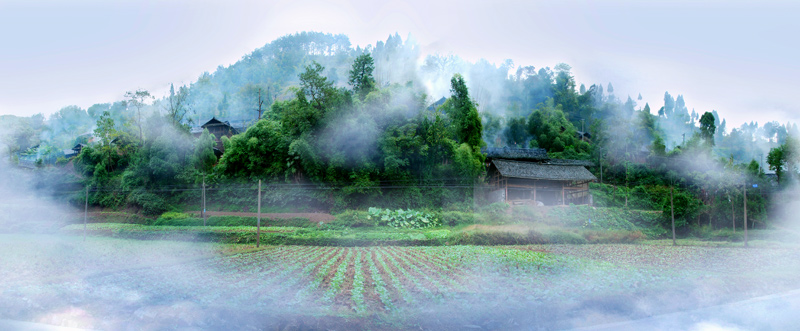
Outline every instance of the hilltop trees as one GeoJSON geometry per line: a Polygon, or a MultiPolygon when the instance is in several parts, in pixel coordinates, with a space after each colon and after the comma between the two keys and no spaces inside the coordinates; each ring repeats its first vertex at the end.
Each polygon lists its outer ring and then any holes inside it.
{"type": "Polygon", "coordinates": [[[461,75],[456,74],[451,80],[451,91],[452,95],[443,108],[450,118],[452,122],[456,137],[460,142],[465,143],[471,147],[480,147],[484,144],[482,140],[482,123],[475,104],[470,97],[469,93],[463,78],[461,75]]]}
{"type": "Polygon", "coordinates": [[[716,129],[715,118],[711,112],[705,112],[702,116],[699,121],[700,125],[700,135],[708,147],[714,146],[714,136],[716,129]]]}
{"type": "Polygon", "coordinates": [[[769,165],[769,169],[775,171],[779,182],[786,183],[787,175],[790,179],[797,171],[796,167],[799,162],[800,164],[800,153],[797,152],[799,147],[797,140],[791,137],[787,137],[786,142],[778,147],[771,149],[767,156],[767,162],[769,165]]]}
{"type": "Polygon", "coordinates": [[[353,88],[354,93],[363,101],[366,95],[375,89],[375,81],[373,77],[373,72],[375,68],[373,59],[369,53],[364,53],[356,58],[353,64],[352,68],[349,72],[349,78],[348,82],[353,88]]]}
{"type": "MultiPolygon", "coordinates": [[[[128,92],[124,101],[93,105],[87,110],[67,106],[43,123],[21,125],[17,136],[4,135],[13,145],[9,151],[18,154],[41,143],[42,150],[58,151],[92,140],[88,135],[74,136],[95,129],[96,144],[86,148],[76,164],[97,183],[132,190],[176,181],[188,185],[204,177],[207,182],[260,178],[326,188],[325,204],[343,206],[354,201],[364,204],[383,196],[405,208],[433,196],[440,201],[457,201],[454,186],[465,187],[482,177],[485,166],[481,146],[546,148],[550,157],[590,160],[603,164],[604,182],[620,186],[627,182],[664,188],[666,171],[673,170],[687,183],[679,188],[677,200],[681,204],[680,194],[709,197],[702,202],[719,207],[718,187],[702,181],[715,167],[688,170],[682,159],[701,159],[742,172],[741,164],[764,156],[783,181],[793,169],[790,136],[798,136],[796,125],[775,123],[746,123],[729,131],[716,112],[689,111],[683,95],[664,93],[663,104],[652,109],[639,95],[625,97],[627,87],[608,84],[577,84],[567,64],[538,68],[514,65],[511,60],[496,65],[483,60],[473,64],[454,55],[430,55],[421,62],[419,46],[395,34],[374,47],[352,48],[346,36],[315,33],[299,33],[277,39],[231,65],[203,74],[192,84],[174,89],[153,104],[150,93],[143,90],[128,92]],[[225,154],[217,165],[214,136],[206,132],[189,135],[188,124],[207,120],[214,115],[225,115],[225,120],[250,129],[224,142],[225,154]]],[[[599,175],[599,167],[589,169],[599,175]]]]}
{"type": "Polygon", "coordinates": [[[138,128],[139,132],[139,139],[140,143],[144,143],[143,122],[142,117],[142,113],[143,109],[146,105],[147,100],[153,99],[152,95],[146,90],[138,89],[140,90],[126,92],[125,97],[128,107],[133,109],[135,113],[135,122],[138,128]]]}

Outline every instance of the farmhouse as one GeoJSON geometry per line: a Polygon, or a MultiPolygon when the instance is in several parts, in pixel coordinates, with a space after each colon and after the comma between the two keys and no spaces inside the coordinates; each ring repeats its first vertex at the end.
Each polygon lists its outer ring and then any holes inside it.
{"type": "Polygon", "coordinates": [[[589,191],[588,183],[598,179],[584,167],[593,166],[591,162],[585,161],[558,159],[549,159],[545,150],[538,148],[527,149],[505,148],[486,148],[489,181],[492,191],[489,198],[494,201],[504,201],[513,205],[520,205],[524,204],[541,205],[591,204],[592,200],[589,191]]]}
{"type": "Polygon", "coordinates": [[[193,134],[198,138],[203,131],[203,129],[207,129],[210,134],[214,135],[217,144],[215,148],[215,154],[221,155],[224,151],[224,147],[221,139],[223,136],[230,137],[234,135],[239,134],[239,130],[231,125],[229,121],[221,121],[212,116],[212,119],[204,124],[197,130],[193,130],[193,134]]]}
{"type": "Polygon", "coordinates": [[[87,146],[84,144],[80,144],[80,143],[76,145],[71,149],[63,150],[64,156],[67,159],[77,156],[82,150],[82,149],[87,146]]]}

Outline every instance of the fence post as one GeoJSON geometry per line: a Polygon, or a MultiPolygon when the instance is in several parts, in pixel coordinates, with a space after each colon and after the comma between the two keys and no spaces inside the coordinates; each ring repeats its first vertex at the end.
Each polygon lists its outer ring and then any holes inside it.
{"type": "Polygon", "coordinates": [[[745,183],[743,186],[743,202],[744,206],[743,210],[744,222],[744,247],[748,247],[748,229],[747,220],[748,222],[747,213],[747,192],[746,188],[747,184],[745,183]]]}
{"type": "Polygon", "coordinates": [[[88,194],[89,186],[87,185],[85,189],[85,205],[84,222],[83,241],[86,241],[87,224],[88,216],[88,194]]]}
{"type": "Polygon", "coordinates": [[[671,218],[672,236],[673,246],[676,246],[676,233],[675,229],[674,208],[674,195],[673,190],[674,192],[674,187],[671,186],[670,193],[670,200],[671,214],[671,218]]]}
{"type": "Polygon", "coordinates": [[[201,212],[203,220],[203,225],[205,228],[206,224],[206,193],[205,178],[203,178],[202,189],[202,212],[201,212]]]}
{"type": "Polygon", "coordinates": [[[260,230],[261,210],[261,185],[262,181],[263,180],[259,179],[258,188],[258,194],[257,225],[257,247],[260,247],[260,230]]]}

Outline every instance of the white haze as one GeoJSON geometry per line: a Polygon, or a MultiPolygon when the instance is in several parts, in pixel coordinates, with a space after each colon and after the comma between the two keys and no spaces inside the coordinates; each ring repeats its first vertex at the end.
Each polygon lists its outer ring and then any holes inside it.
{"type": "Polygon", "coordinates": [[[126,1],[109,3],[91,1],[33,2],[11,0],[0,5],[0,30],[7,45],[0,58],[0,112],[27,116],[39,112],[47,114],[72,103],[85,108],[94,103],[121,99],[123,92],[143,88],[164,96],[170,83],[187,84],[201,73],[234,62],[246,53],[282,35],[308,30],[348,34],[355,45],[369,45],[395,32],[410,33],[420,42],[422,54],[457,54],[472,62],[484,57],[497,65],[509,57],[518,65],[551,66],[562,61],[573,66],[578,82],[614,82],[619,97],[642,95],[645,103],[658,104],[664,91],[687,96],[699,112],[718,110],[733,127],[754,119],[761,123],[772,120],[798,122],[797,102],[791,98],[792,81],[797,75],[798,48],[787,42],[797,30],[797,3],[785,1],[750,2],[653,2],[615,1],[595,4],[577,1],[514,3],[402,1],[385,3],[365,1],[327,1],[139,2],[126,1]]]}

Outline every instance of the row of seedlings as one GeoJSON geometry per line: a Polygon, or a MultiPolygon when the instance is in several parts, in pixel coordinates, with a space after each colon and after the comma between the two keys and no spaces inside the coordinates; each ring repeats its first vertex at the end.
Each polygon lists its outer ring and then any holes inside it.
{"type": "Polygon", "coordinates": [[[307,284],[296,293],[294,299],[290,302],[290,306],[293,306],[303,302],[313,294],[315,290],[321,287],[325,277],[336,262],[343,257],[344,249],[340,248],[333,249],[334,254],[327,256],[323,259],[325,261],[324,264],[317,263],[309,264],[303,270],[301,274],[304,275],[311,275],[310,279],[307,284]]]}
{"type": "Polygon", "coordinates": [[[384,255],[380,249],[375,249],[372,256],[373,260],[377,260],[379,264],[384,271],[389,277],[392,286],[397,292],[402,299],[408,304],[412,304],[416,302],[413,296],[403,285],[398,275],[389,268],[384,257],[384,255]]]}

